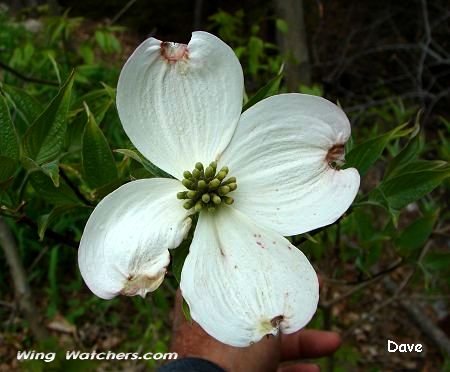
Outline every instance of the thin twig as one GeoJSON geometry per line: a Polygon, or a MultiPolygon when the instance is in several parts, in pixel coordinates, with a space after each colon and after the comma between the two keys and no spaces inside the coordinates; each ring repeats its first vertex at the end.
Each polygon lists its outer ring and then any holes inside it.
{"type": "MultiPolygon", "coordinates": [[[[444,356],[450,355],[450,341],[446,334],[434,324],[426,314],[423,307],[411,300],[415,297],[406,298],[398,297],[399,304],[417,326],[430,341],[441,351],[444,356]]],[[[386,279],[385,284],[387,289],[392,292],[398,292],[395,283],[387,278],[386,279]]]]}
{"type": "Polygon", "coordinates": [[[419,61],[417,71],[417,78],[418,90],[420,93],[423,89],[423,75],[424,63],[427,55],[430,51],[429,47],[431,42],[431,32],[428,15],[428,9],[426,0],[421,0],[421,3],[423,19],[425,35],[425,39],[423,45],[419,61]]]}
{"type": "Polygon", "coordinates": [[[70,179],[67,175],[64,169],[65,168],[60,167],[60,174],[63,179],[81,201],[87,205],[92,206],[92,202],[86,198],[86,197],[79,189],[70,179]]]}
{"type": "Polygon", "coordinates": [[[41,249],[38,255],[34,260],[30,266],[28,267],[26,271],[29,273],[31,273],[33,269],[39,262],[42,258],[48,251],[49,250],[49,246],[47,245],[42,249],[41,249]]]}
{"type": "Polygon", "coordinates": [[[401,261],[393,265],[389,268],[359,283],[340,296],[323,303],[321,305],[322,308],[330,307],[337,303],[338,303],[352,295],[357,292],[377,282],[377,281],[398,268],[403,265],[403,260],[399,260],[401,261]]]}
{"type": "Polygon", "coordinates": [[[404,265],[404,260],[401,258],[399,258],[396,263],[393,264],[386,269],[380,271],[374,274],[367,278],[359,280],[353,281],[349,281],[339,280],[328,278],[321,276],[322,280],[325,282],[343,286],[347,286],[358,285],[366,282],[370,282],[377,278],[378,277],[383,276],[394,271],[400,267],[404,265]]]}
{"type": "MultiPolygon", "coordinates": [[[[347,329],[343,336],[344,339],[350,336],[357,327],[379,311],[394,302],[399,300],[401,292],[405,289],[410,282],[422,260],[428,252],[431,246],[432,241],[428,241],[421,250],[416,263],[412,268],[408,274],[403,280],[399,286],[395,288],[395,290],[391,296],[379,305],[374,307],[371,311],[366,314],[358,321],[354,323],[351,327],[347,329]]],[[[386,277],[385,277],[385,283],[390,280],[386,277]]]]}
{"type": "Polygon", "coordinates": [[[1,61],[0,62],[0,68],[14,75],[20,79],[24,81],[40,84],[58,87],[61,85],[57,82],[47,80],[33,77],[25,75],[5,63],[1,61]]]}
{"type": "Polygon", "coordinates": [[[196,30],[201,30],[202,20],[203,0],[195,0],[194,11],[194,16],[193,29],[196,30]]]}
{"type": "Polygon", "coordinates": [[[7,308],[15,309],[15,305],[12,303],[11,303],[4,301],[0,300],[0,306],[9,307],[7,308]]]}
{"type": "MultiPolygon", "coordinates": [[[[63,235],[54,231],[50,229],[46,229],[45,237],[51,239],[57,243],[77,249],[79,244],[79,243],[75,241],[71,238],[69,236],[63,235]]],[[[18,216],[9,214],[2,212],[0,215],[1,219],[1,216],[14,219],[18,222],[24,223],[30,227],[35,231],[37,231],[38,227],[34,220],[25,215],[18,216]]]]}
{"type": "Polygon", "coordinates": [[[131,8],[137,0],[129,0],[125,5],[111,20],[109,24],[111,25],[115,23],[131,8]]]}

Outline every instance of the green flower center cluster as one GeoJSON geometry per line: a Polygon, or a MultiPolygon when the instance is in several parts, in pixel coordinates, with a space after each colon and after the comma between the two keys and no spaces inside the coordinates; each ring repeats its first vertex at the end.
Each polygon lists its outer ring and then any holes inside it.
{"type": "Polygon", "coordinates": [[[224,166],[217,173],[217,162],[213,161],[205,168],[202,163],[198,162],[192,172],[186,170],[183,174],[184,178],[181,183],[189,190],[177,193],[177,198],[186,200],[183,206],[186,209],[194,208],[197,213],[204,209],[209,211],[213,211],[223,203],[230,205],[235,200],[227,194],[237,189],[236,177],[230,177],[226,179],[229,171],[228,167],[224,166]]]}

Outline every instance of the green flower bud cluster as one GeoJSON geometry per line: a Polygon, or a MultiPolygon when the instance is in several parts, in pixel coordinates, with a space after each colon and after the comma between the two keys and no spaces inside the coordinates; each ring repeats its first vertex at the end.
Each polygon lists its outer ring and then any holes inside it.
{"type": "Polygon", "coordinates": [[[202,163],[198,162],[192,172],[186,170],[183,174],[184,178],[182,183],[188,191],[177,192],[177,198],[186,200],[182,206],[186,209],[194,208],[197,213],[203,210],[214,211],[217,207],[223,203],[230,205],[235,200],[227,194],[237,189],[236,177],[230,177],[226,179],[229,171],[228,167],[224,166],[217,173],[217,162],[213,161],[205,168],[202,163]]]}

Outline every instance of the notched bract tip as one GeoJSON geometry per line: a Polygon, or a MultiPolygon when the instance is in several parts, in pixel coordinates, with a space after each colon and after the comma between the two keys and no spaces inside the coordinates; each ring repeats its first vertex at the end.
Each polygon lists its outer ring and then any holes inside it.
{"type": "Polygon", "coordinates": [[[283,321],[284,317],[283,315],[279,315],[269,320],[269,319],[262,320],[260,324],[259,330],[262,336],[268,335],[272,335],[274,336],[278,335],[280,326],[280,323],[283,321]]]}
{"type": "Polygon", "coordinates": [[[326,161],[332,168],[336,168],[336,166],[340,167],[341,166],[345,163],[345,145],[343,144],[335,144],[329,149],[327,154],[326,157],[326,161]]]}
{"type": "Polygon", "coordinates": [[[280,316],[277,316],[271,319],[271,322],[272,326],[278,328],[280,323],[281,323],[282,320],[283,322],[284,316],[282,315],[278,315],[280,316]]]}
{"type": "Polygon", "coordinates": [[[130,275],[127,279],[122,290],[121,289],[120,294],[128,296],[132,296],[139,295],[144,298],[148,292],[151,292],[157,289],[160,285],[165,277],[166,269],[160,271],[155,275],[151,276],[143,274],[141,275],[130,275]]]}
{"type": "Polygon", "coordinates": [[[188,59],[188,47],[186,44],[182,44],[173,42],[161,42],[161,56],[169,63],[174,63],[180,60],[188,59]]]}

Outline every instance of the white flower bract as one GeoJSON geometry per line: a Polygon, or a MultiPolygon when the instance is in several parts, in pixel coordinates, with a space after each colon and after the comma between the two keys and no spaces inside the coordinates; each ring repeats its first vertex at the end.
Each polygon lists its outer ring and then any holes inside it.
{"type": "Polygon", "coordinates": [[[231,192],[235,204],[222,205],[213,212],[201,210],[188,256],[183,267],[180,286],[193,318],[207,332],[218,340],[233,346],[246,346],[261,339],[265,334],[292,333],[305,326],[316,311],[319,295],[317,275],[306,257],[283,236],[303,233],[333,223],[346,211],[354,199],[359,187],[359,173],[354,169],[337,170],[330,166],[330,161],[342,159],[344,145],[350,135],[350,123],[341,109],[323,98],[300,94],[283,94],[264,99],[241,114],[244,86],[242,69],[232,49],[215,36],[205,32],[194,32],[188,45],[162,42],[154,38],[144,41],[129,58],[120,75],[117,91],[117,107],[124,130],[138,150],[157,166],[172,175],[176,179],[150,179],[134,181],[123,185],[101,201],[90,216],[82,236],[79,251],[79,265],[82,276],[90,289],[101,298],[108,299],[120,294],[144,296],[161,284],[170,260],[169,250],[178,247],[190,230],[192,210],[186,210],[176,194],[186,189],[181,183],[184,171],[192,169],[197,162],[207,164],[216,160],[218,169],[226,165],[237,181],[238,188],[231,192]]]}

